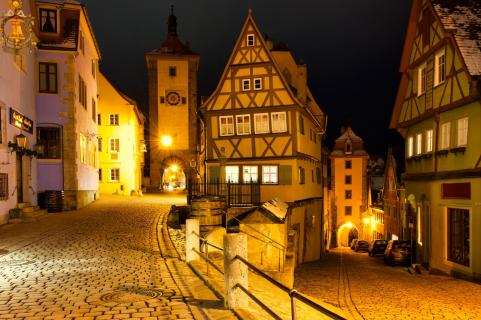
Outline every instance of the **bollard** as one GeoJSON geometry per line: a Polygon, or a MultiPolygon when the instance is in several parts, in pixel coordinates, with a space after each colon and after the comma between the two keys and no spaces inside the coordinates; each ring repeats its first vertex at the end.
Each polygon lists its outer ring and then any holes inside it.
{"type": "Polygon", "coordinates": [[[225,300],[225,307],[230,309],[237,308],[248,308],[248,296],[238,288],[233,288],[238,284],[242,285],[245,289],[248,289],[248,266],[236,259],[234,259],[237,255],[247,259],[247,237],[243,234],[233,233],[224,235],[224,268],[225,300]]]}
{"type": "Polygon", "coordinates": [[[199,251],[200,247],[199,242],[199,219],[186,219],[186,246],[185,244],[186,252],[186,262],[189,263],[200,258],[194,249],[199,251]]]}

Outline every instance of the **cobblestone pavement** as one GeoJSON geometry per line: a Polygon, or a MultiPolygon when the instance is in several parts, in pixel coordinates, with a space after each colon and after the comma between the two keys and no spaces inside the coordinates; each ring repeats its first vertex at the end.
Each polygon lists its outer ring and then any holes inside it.
{"type": "Polygon", "coordinates": [[[31,319],[120,319],[124,318],[139,319],[235,319],[231,312],[223,309],[222,303],[186,265],[179,259],[170,239],[168,230],[164,223],[171,203],[181,203],[182,199],[163,196],[146,196],[142,198],[107,196],[81,210],[43,217],[37,222],[0,226],[0,319],[16,318],[31,319]]]}
{"type": "Polygon", "coordinates": [[[297,268],[295,285],[296,289],[320,300],[341,308],[355,319],[364,319],[368,320],[383,319],[481,319],[481,285],[445,276],[425,275],[410,275],[405,267],[398,266],[392,267],[384,265],[382,256],[371,258],[365,253],[356,253],[346,248],[331,251],[326,260],[306,264],[297,268]]]}

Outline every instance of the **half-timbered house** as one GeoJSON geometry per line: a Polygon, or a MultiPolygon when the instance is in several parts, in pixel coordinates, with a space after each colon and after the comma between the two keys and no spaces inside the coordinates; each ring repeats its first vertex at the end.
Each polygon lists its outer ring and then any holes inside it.
{"type": "Polygon", "coordinates": [[[314,99],[307,85],[307,69],[305,64],[297,64],[286,45],[273,46],[271,41],[264,39],[251,14],[247,18],[216,89],[202,106],[207,128],[207,180],[212,181],[216,179],[233,182],[260,182],[260,200],[264,201],[277,197],[288,202],[304,199],[322,197],[322,186],[321,137],[325,128],[325,115],[314,99]]]}
{"type": "Polygon", "coordinates": [[[481,81],[481,5],[478,1],[414,0],[400,67],[402,77],[391,120],[391,126],[401,132],[406,141],[406,172],[405,181],[407,198],[416,216],[415,222],[418,261],[445,272],[458,272],[473,276],[481,274],[481,170],[481,106],[480,97],[481,81]]]}

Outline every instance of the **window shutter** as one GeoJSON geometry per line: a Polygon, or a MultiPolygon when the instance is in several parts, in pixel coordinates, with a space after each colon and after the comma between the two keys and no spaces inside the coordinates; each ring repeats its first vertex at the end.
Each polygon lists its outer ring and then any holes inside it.
{"type": "Polygon", "coordinates": [[[292,184],[292,166],[288,165],[282,165],[280,166],[279,167],[279,173],[278,171],[279,179],[279,184],[283,184],[288,185],[292,184]]]}
{"type": "Polygon", "coordinates": [[[209,167],[209,174],[210,182],[214,182],[215,180],[220,179],[220,167],[218,166],[212,166],[214,167],[209,167]]]}

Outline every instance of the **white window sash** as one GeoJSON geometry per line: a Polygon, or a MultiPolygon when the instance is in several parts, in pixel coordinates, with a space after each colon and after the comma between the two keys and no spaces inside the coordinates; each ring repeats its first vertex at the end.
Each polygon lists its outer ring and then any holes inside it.
{"type": "Polygon", "coordinates": [[[271,115],[272,128],[272,132],[277,133],[282,132],[286,132],[287,130],[286,116],[286,112],[272,112],[271,115]]]}
{"type": "Polygon", "coordinates": [[[407,149],[407,153],[408,157],[412,157],[414,153],[414,139],[411,135],[410,137],[408,137],[407,149]]]}
{"type": "Polygon", "coordinates": [[[422,134],[417,134],[416,139],[416,154],[418,155],[422,154],[422,134]]]}
{"type": "Polygon", "coordinates": [[[225,167],[226,173],[226,182],[237,183],[239,182],[239,166],[227,166],[225,167]]]}
{"type": "Polygon", "coordinates": [[[220,116],[219,119],[219,130],[220,136],[230,136],[234,135],[234,125],[233,116],[220,116]]]}
{"type": "Polygon", "coordinates": [[[420,96],[424,94],[426,89],[425,84],[426,86],[426,64],[422,64],[418,69],[418,96],[420,96]]]}
{"type": "Polygon", "coordinates": [[[441,149],[448,149],[450,145],[450,124],[448,121],[447,123],[443,123],[441,127],[441,149]]]}
{"type": "Polygon", "coordinates": [[[240,135],[247,135],[251,133],[250,122],[250,115],[236,115],[236,122],[237,134],[240,135]]]}
{"type": "Polygon", "coordinates": [[[457,146],[463,146],[467,145],[468,133],[468,118],[466,117],[458,120],[458,129],[457,142],[457,146]]]}
{"type": "Polygon", "coordinates": [[[256,166],[243,166],[243,182],[248,183],[253,182],[257,182],[258,180],[258,167],[256,166]]]}
{"type": "Polygon", "coordinates": [[[269,133],[269,114],[267,113],[262,113],[258,114],[254,114],[254,129],[256,134],[269,133]]]}
{"type": "Polygon", "coordinates": [[[254,90],[261,90],[262,88],[262,78],[255,78],[254,81],[254,90]]]}
{"type": "Polygon", "coordinates": [[[278,182],[278,167],[276,166],[263,166],[262,169],[263,178],[262,181],[264,184],[277,184],[278,182]]]}
{"type": "Polygon", "coordinates": [[[445,51],[443,50],[435,55],[435,64],[434,73],[435,71],[434,78],[434,86],[436,86],[444,82],[445,80],[445,70],[446,66],[445,51]]]}
{"type": "Polygon", "coordinates": [[[426,152],[428,152],[428,153],[433,151],[433,131],[434,130],[430,129],[426,131],[426,152]]]}

